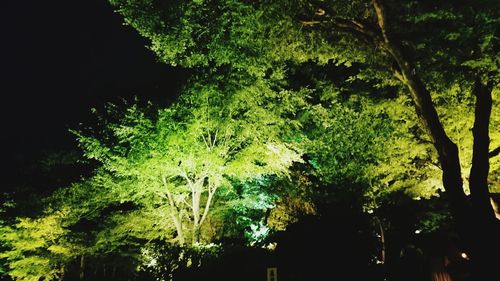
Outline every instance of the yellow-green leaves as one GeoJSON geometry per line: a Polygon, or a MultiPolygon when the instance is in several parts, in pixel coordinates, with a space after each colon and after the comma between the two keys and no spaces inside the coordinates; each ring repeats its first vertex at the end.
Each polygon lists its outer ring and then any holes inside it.
{"type": "Polygon", "coordinates": [[[20,218],[18,223],[11,227],[3,227],[2,241],[6,244],[8,250],[1,254],[0,257],[6,260],[9,268],[7,273],[16,280],[23,280],[29,281],[43,278],[47,280],[56,280],[60,278],[61,274],[61,268],[78,253],[79,250],[77,246],[66,240],[66,235],[68,230],[63,227],[62,223],[64,219],[68,214],[70,210],[64,209],[41,217],[33,219],[29,218],[20,218]]]}

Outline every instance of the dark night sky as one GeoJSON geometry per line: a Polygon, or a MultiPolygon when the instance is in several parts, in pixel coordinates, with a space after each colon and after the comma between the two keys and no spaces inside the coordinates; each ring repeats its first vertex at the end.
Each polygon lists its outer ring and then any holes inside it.
{"type": "Polygon", "coordinates": [[[68,129],[90,120],[90,108],[95,106],[99,107],[107,101],[115,101],[122,97],[131,97],[135,95],[147,99],[164,102],[177,93],[182,75],[180,70],[171,68],[157,61],[154,55],[144,47],[147,43],[135,30],[122,24],[122,19],[105,0],[53,0],[49,1],[26,0],[5,2],[0,10],[1,43],[0,48],[1,59],[0,63],[1,125],[1,147],[4,151],[2,159],[3,165],[9,168],[2,171],[10,173],[13,169],[23,168],[20,159],[28,159],[43,150],[56,150],[74,147],[75,143],[68,129]]]}

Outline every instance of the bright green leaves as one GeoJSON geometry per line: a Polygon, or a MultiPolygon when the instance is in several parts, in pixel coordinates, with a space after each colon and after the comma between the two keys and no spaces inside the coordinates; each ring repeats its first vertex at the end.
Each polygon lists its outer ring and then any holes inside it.
{"type": "Polygon", "coordinates": [[[217,204],[224,204],[217,194],[230,192],[233,180],[248,181],[267,176],[286,176],[291,165],[302,160],[298,143],[286,142],[284,137],[298,130],[291,118],[304,102],[301,93],[282,90],[271,81],[261,79],[241,80],[237,82],[220,84],[201,79],[192,81],[192,87],[174,104],[167,109],[161,109],[156,112],[141,111],[136,105],[126,109],[116,121],[108,122],[101,131],[109,133],[95,136],[78,133],[81,145],[88,157],[99,160],[112,183],[106,183],[106,187],[118,187],[112,191],[120,198],[134,202],[138,209],[115,218],[117,226],[127,225],[137,230],[137,237],[154,239],[170,236],[158,232],[160,225],[166,222],[172,227],[160,227],[170,233],[175,229],[175,240],[181,243],[209,242],[211,238],[203,234],[204,223],[210,218],[212,209],[217,209],[217,204]],[[141,223],[125,223],[141,217],[146,218],[149,225],[154,224],[148,233],[146,224],[141,231],[141,223]],[[278,98],[282,99],[282,108],[274,103],[278,98]]]}
{"type": "Polygon", "coordinates": [[[337,100],[333,100],[322,105],[313,106],[304,117],[304,122],[310,142],[307,146],[307,152],[311,158],[310,162],[315,168],[323,182],[337,185],[366,182],[368,178],[370,169],[377,164],[388,148],[387,141],[393,130],[390,118],[378,110],[376,105],[370,104],[369,100],[364,100],[361,105],[349,102],[339,103],[337,96],[337,100]]]}
{"type": "Polygon", "coordinates": [[[47,280],[56,280],[60,278],[62,273],[62,268],[72,257],[76,253],[80,251],[79,247],[71,242],[66,235],[69,231],[64,228],[63,221],[69,212],[66,208],[36,219],[24,218],[20,218],[18,223],[11,227],[2,227],[3,234],[1,238],[8,248],[0,257],[6,260],[9,266],[8,275],[17,280],[25,280],[29,281],[43,278],[47,280]]]}

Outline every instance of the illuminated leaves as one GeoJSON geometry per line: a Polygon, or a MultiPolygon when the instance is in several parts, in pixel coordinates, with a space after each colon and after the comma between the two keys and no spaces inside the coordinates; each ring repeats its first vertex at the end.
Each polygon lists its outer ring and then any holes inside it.
{"type": "Polygon", "coordinates": [[[302,93],[280,90],[273,82],[261,79],[219,84],[216,79],[193,81],[191,86],[177,102],[166,109],[161,109],[153,113],[147,113],[134,106],[125,109],[118,120],[107,124],[103,131],[108,133],[107,137],[78,134],[81,146],[89,158],[99,160],[110,181],[103,184],[103,188],[117,187],[112,189],[118,198],[134,202],[138,209],[115,217],[122,222],[115,224],[121,227],[128,224],[133,230],[128,235],[151,239],[162,237],[175,238],[181,245],[189,237],[193,243],[205,239],[199,235],[212,210],[220,203],[217,194],[230,192],[234,180],[247,181],[271,175],[286,176],[291,165],[302,160],[298,143],[286,142],[284,136],[291,135],[294,129],[293,120],[288,118],[304,104],[302,93]],[[141,223],[126,223],[142,216],[150,226],[150,231],[141,223]],[[157,231],[164,221],[170,223],[170,228],[165,225],[161,228],[169,234],[157,231]],[[281,97],[282,106],[276,106],[275,101],[281,97]],[[173,228],[176,234],[171,236],[173,228]]]}
{"type": "Polygon", "coordinates": [[[8,248],[4,253],[0,254],[0,258],[5,259],[9,265],[8,274],[17,280],[38,280],[41,278],[48,280],[56,280],[60,278],[61,274],[61,269],[68,260],[79,251],[78,247],[66,239],[67,229],[63,228],[62,221],[68,214],[69,210],[62,210],[36,219],[24,218],[20,218],[18,223],[11,227],[2,227],[3,234],[1,238],[8,248]]]}

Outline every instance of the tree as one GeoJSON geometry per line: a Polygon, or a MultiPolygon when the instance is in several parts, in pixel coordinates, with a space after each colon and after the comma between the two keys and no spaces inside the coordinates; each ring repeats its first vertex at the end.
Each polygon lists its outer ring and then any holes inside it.
{"type": "MultiPolygon", "coordinates": [[[[190,89],[191,93],[186,93],[177,104],[161,110],[149,117],[136,106],[130,107],[117,123],[109,123],[106,128],[111,134],[101,138],[78,133],[80,143],[88,158],[98,160],[103,164],[103,168],[125,184],[117,183],[117,191],[124,200],[129,200],[142,207],[141,210],[150,209],[158,215],[156,224],[166,224],[164,216],[168,216],[175,229],[176,236],[175,240],[181,245],[188,243],[190,245],[205,241],[201,234],[219,193],[230,193],[234,182],[252,180],[272,175],[282,176],[287,174],[288,169],[294,162],[301,161],[301,155],[296,144],[284,141],[284,129],[294,122],[285,122],[284,115],[290,113],[287,107],[275,107],[264,99],[271,95],[285,97],[292,103],[301,102],[290,98],[294,95],[286,91],[273,91],[264,80],[256,80],[253,84],[241,87],[231,96],[225,93],[214,84],[210,85],[199,84],[190,89]],[[253,103],[246,100],[247,95],[254,95],[253,103]]],[[[296,106],[290,106],[290,110],[295,110],[296,106]]]]}
{"type": "Polygon", "coordinates": [[[492,103],[492,93],[498,90],[498,38],[499,4],[495,1],[394,1],[390,0],[352,1],[181,1],[175,2],[111,0],[128,23],[152,41],[152,49],[165,62],[191,67],[244,69],[250,75],[261,76],[274,71],[283,72],[283,66],[292,66],[311,60],[321,64],[331,60],[340,65],[355,66],[360,70],[351,76],[351,80],[364,81],[379,89],[400,89],[408,94],[421,126],[436,153],[442,175],[442,183],[450,201],[453,214],[459,224],[462,235],[470,242],[478,276],[488,270],[490,245],[496,244],[494,238],[498,233],[498,224],[491,206],[488,186],[489,158],[499,153],[497,148],[489,152],[489,128],[492,103]],[[465,193],[457,145],[445,130],[432,97],[436,93],[442,93],[453,87],[458,87],[475,101],[471,168],[468,180],[471,193],[471,205],[465,193]]]}
{"type": "Polygon", "coordinates": [[[13,227],[5,226],[2,227],[2,240],[8,249],[0,255],[1,258],[5,259],[9,267],[7,271],[8,275],[17,280],[38,280],[41,278],[48,280],[60,280],[64,278],[64,269],[66,264],[73,256],[77,252],[82,251],[78,246],[67,240],[65,234],[69,231],[61,225],[62,218],[67,214],[67,210],[62,210],[37,219],[21,218],[13,227]]]}

